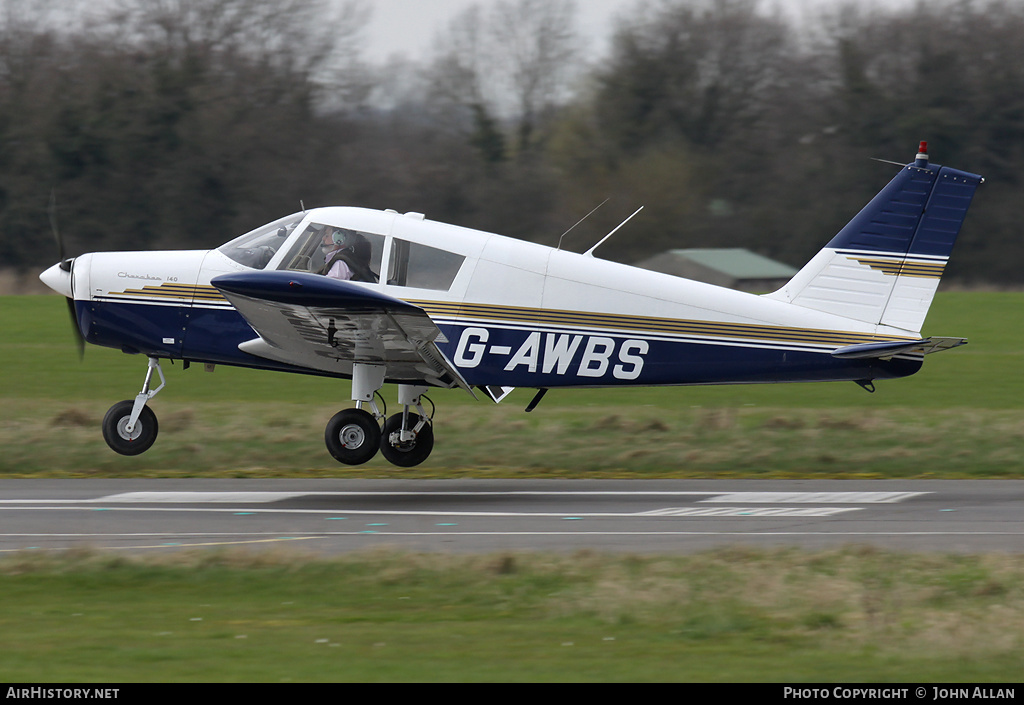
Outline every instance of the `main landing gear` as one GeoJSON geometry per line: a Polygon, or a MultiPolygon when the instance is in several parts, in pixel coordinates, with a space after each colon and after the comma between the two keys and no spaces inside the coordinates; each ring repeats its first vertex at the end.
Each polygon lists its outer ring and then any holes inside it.
{"type": "MultiPolygon", "coordinates": [[[[380,412],[374,399],[377,391],[383,386],[385,367],[358,363],[353,366],[352,396],[357,408],[342,410],[330,420],[325,430],[325,443],[332,457],[346,465],[358,465],[370,461],[379,450],[389,462],[402,467],[413,467],[425,461],[433,449],[433,434],[431,422],[422,405],[425,386],[399,385],[399,402],[402,406],[402,412],[387,418],[380,412]],[[365,403],[371,411],[363,409],[365,403]]],[[[157,417],[146,404],[167,385],[158,358],[150,357],[143,387],[134,400],[124,400],[113,405],[105,415],[102,425],[103,436],[109,447],[120,455],[140,455],[152,446],[158,434],[157,417]],[[160,384],[156,388],[151,387],[154,371],[159,376],[160,384]]]]}
{"type": "Polygon", "coordinates": [[[384,381],[385,367],[357,363],[353,367],[352,396],[357,408],[342,410],[329,421],[325,430],[325,444],[332,457],[344,464],[359,465],[371,460],[379,450],[389,462],[402,467],[412,467],[421,463],[428,457],[433,447],[432,425],[422,406],[422,396],[428,387],[409,385],[399,385],[399,402],[404,410],[384,420],[382,430],[381,422],[384,418],[374,398],[384,381]],[[363,409],[365,403],[371,411],[363,409]]]}

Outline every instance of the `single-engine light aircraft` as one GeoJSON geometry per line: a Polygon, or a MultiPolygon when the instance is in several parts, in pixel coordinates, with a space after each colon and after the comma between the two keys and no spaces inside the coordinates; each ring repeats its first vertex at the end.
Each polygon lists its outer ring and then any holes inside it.
{"type": "Polygon", "coordinates": [[[157,437],[158,421],[147,403],[166,385],[161,360],[278,370],[350,379],[354,407],[340,411],[326,424],[325,441],[330,454],[342,464],[365,464],[380,450],[388,461],[407,468],[425,461],[433,446],[432,418],[422,405],[429,387],[462,388],[476,398],[476,390],[496,403],[517,386],[538,390],[527,411],[551,388],[796,382],[850,380],[873,392],[873,380],[910,376],[922,366],[923,355],[964,344],[964,338],[921,337],[920,330],[981,176],[929,163],[925,142],[917,155],[778,292],[754,295],[594,258],[594,248],[580,254],[425,219],[422,214],[343,207],[316,208],[284,217],[208,251],[104,252],[63,259],[39,276],[46,285],[67,297],[80,340],[147,356],[146,378],[137,397],[112,405],[101,426],[106,442],[116,452],[132,456],[146,451],[157,437]],[[401,412],[386,418],[376,403],[384,383],[395,383],[401,412]]]}

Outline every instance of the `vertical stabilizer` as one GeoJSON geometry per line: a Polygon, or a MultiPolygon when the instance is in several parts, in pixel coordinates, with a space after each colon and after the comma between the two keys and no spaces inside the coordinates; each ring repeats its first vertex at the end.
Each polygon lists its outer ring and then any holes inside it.
{"type": "Polygon", "coordinates": [[[952,249],[977,187],[983,180],[980,176],[929,163],[926,143],[922,142],[916,161],[907,165],[783,288],[766,296],[801,306],[877,325],[896,328],[916,333],[920,331],[952,249]]]}

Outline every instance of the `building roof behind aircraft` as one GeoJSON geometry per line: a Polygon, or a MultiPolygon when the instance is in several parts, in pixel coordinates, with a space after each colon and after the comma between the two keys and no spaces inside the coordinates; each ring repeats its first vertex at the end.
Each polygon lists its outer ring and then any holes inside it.
{"type": "Polygon", "coordinates": [[[795,268],[742,248],[696,248],[692,249],[673,249],[636,263],[637,267],[738,289],[767,291],[782,285],[796,273],[795,268]]]}

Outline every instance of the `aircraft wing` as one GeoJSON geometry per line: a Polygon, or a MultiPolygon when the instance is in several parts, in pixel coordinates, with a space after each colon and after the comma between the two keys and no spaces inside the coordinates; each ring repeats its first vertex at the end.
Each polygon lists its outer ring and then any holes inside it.
{"type": "Polygon", "coordinates": [[[320,371],[351,375],[353,362],[386,366],[385,379],[390,382],[421,383],[449,388],[459,386],[473,394],[463,377],[438,348],[435,342],[444,342],[443,335],[424,310],[416,306],[353,283],[307,273],[275,271],[259,271],[222,275],[210,281],[239,312],[259,336],[238,346],[240,350],[263,358],[320,371]]]}

